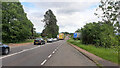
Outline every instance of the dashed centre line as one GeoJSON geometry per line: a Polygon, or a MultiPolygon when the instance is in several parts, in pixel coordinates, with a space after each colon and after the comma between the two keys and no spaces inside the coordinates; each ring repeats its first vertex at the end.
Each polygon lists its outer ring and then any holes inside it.
{"type": "Polygon", "coordinates": [[[40,64],[43,65],[44,65],[47,60],[46,59],[40,64]]]}
{"type": "Polygon", "coordinates": [[[49,58],[53,55],[51,54],[47,57],[49,58]]]}
{"type": "Polygon", "coordinates": [[[52,54],[49,55],[47,59],[44,60],[41,64],[41,66],[45,64],[52,55],[57,51],[60,46],[62,46],[62,44],[56,48],[55,49],[52,53],[52,54]]]}

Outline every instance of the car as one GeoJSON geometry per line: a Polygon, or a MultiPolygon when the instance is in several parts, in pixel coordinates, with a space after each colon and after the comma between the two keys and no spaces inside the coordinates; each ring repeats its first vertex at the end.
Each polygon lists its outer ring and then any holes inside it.
{"type": "Polygon", "coordinates": [[[53,41],[57,41],[58,39],[57,38],[53,38],[53,41]]]}
{"type": "Polygon", "coordinates": [[[38,38],[34,40],[34,45],[40,45],[45,44],[45,40],[42,38],[38,38]]]}
{"type": "Polygon", "coordinates": [[[53,42],[53,38],[49,38],[48,37],[47,42],[53,42]]]}
{"type": "Polygon", "coordinates": [[[0,54],[2,55],[6,55],[10,53],[10,47],[8,45],[2,44],[0,41],[0,54]]]}

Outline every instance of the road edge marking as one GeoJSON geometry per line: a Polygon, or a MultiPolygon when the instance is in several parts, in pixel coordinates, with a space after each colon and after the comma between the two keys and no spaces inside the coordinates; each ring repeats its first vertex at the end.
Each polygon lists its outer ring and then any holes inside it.
{"type": "MultiPolygon", "coordinates": [[[[41,47],[41,46],[38,46],[33,48],[30,48],[30,49],[25,49],[21,51],[1,57],[0,57],[0,59],[6,58],[12,56],[19,54],[21,53],[41,47]]],[[[42,45],[43,46],[43,45],[42,45]]]]}

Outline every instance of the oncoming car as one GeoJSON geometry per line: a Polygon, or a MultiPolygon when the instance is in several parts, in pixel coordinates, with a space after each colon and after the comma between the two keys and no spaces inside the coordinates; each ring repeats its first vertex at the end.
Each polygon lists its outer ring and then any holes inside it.
{"type": "Polygon", "coordinates": [[[45,40],[41,38],[38,38],[34,40],[34,45],[40,45],[45,44],[45,40]]]}
{"type": "Polygon", "coordinates": [[[5,55],[9,54],[10,50],[10,47],[8,45],[2,44],[0,41],[0,53],[1,55],[5,55]]]}
{"type": "Polygon", "coordinates": [[[48,37],[47,42],[53,42],[53,38],[49,38],[48,37]]]}
{"type": "Polygon", "coordinates": [[[58,39],[57,38],[53,38],[53,41],[57,41],[58,39]]]}

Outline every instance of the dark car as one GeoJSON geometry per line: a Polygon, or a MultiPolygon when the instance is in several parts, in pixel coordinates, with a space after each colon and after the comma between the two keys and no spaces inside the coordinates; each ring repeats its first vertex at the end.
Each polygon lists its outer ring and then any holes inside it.
{"type": "Polygon", "coordinates": [[[34,45],[40,45],[45,44],[45,40],[41,38],[38,38],[34,40],[34,45]]]}
{"type": "Polygon", "coordinates": [[[10,47],[8,45],[2,44],[0,41],[0,53],[1,55],[5,55],[9,54],[10,50],[10,47]]]}

